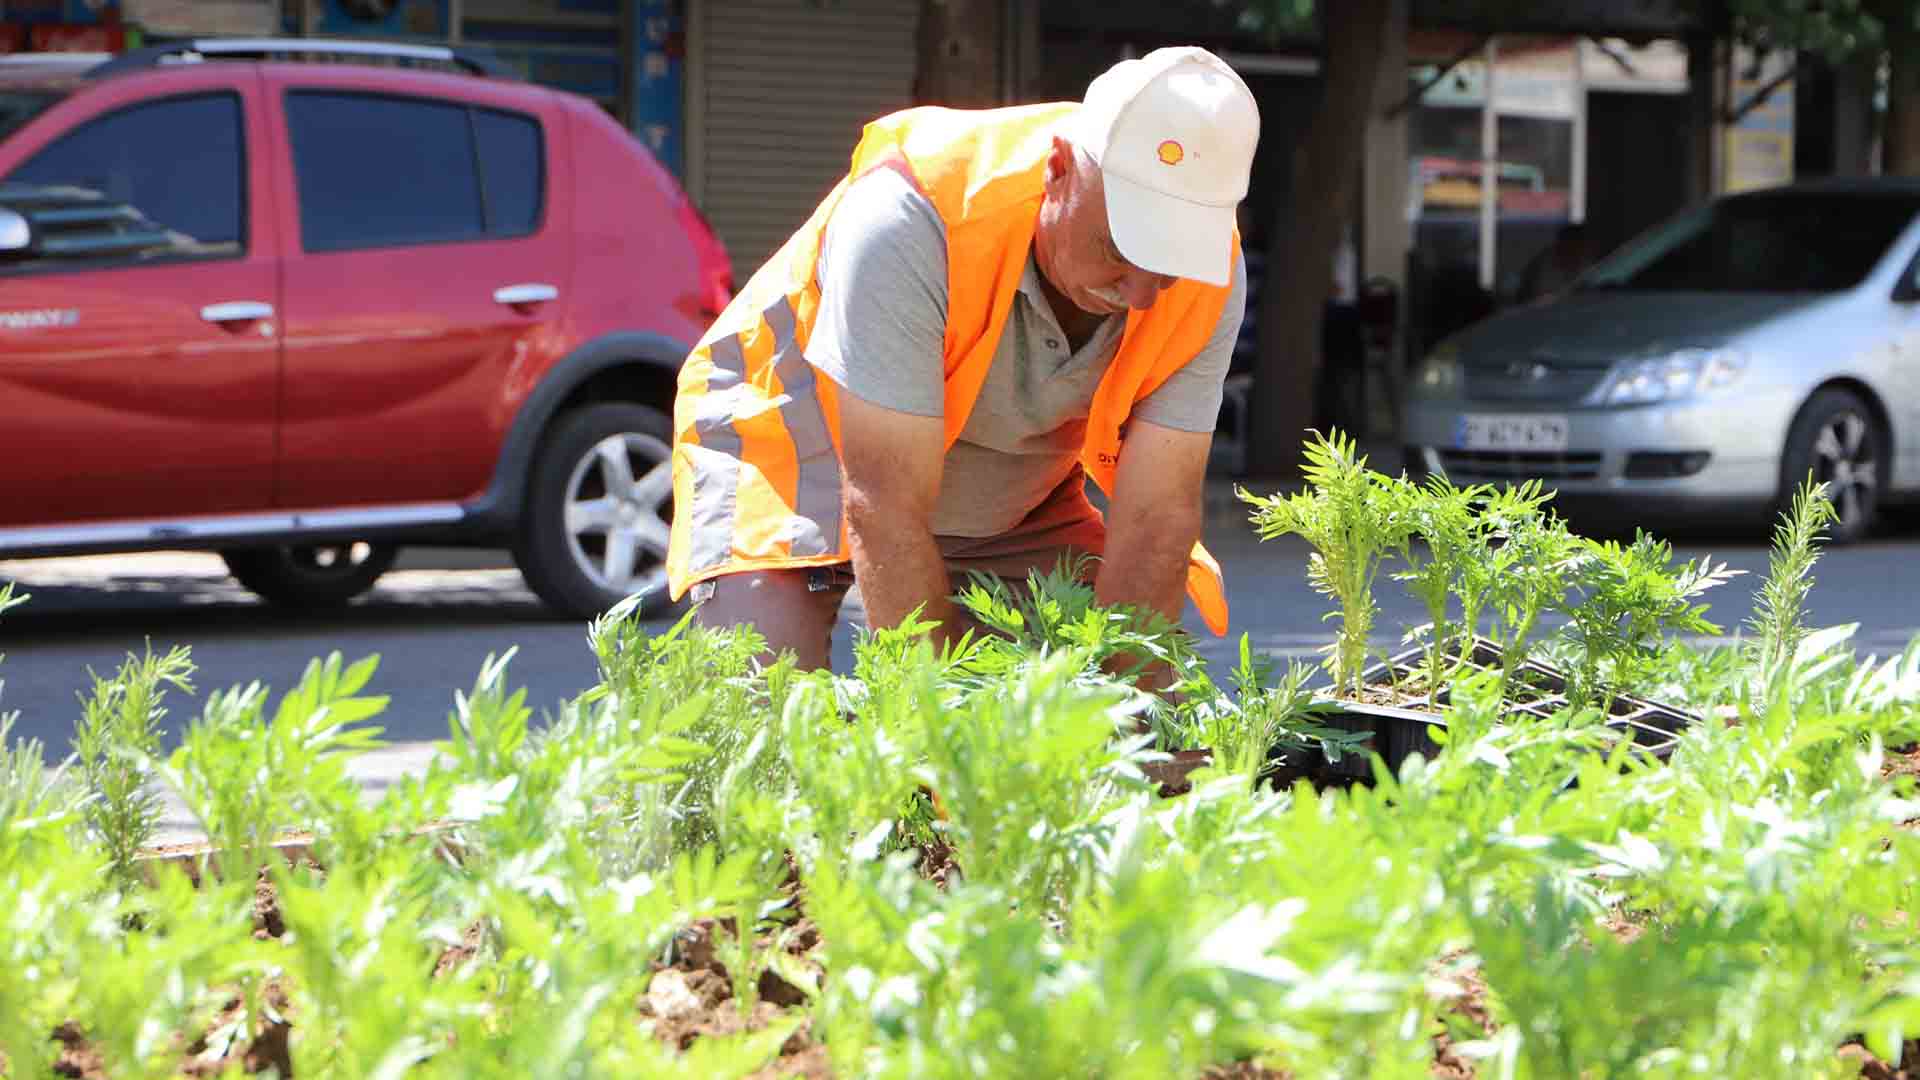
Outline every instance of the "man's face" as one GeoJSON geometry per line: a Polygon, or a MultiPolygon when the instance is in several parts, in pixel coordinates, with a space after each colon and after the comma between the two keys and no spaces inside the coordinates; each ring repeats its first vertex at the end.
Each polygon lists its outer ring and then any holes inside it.
{"type": "Polygon", "coordinates": [[[1113,242],[1109,226],[1102,180],[1098,166],[1064,139],[1056,136],[1049,159],[1044,198],[1035,237],[1036,259],[1043,275],[1068,301],[1084,311],[1101,316],[1150,307],[1174,278],[1148,272],[1126,261],[1113,242]]]}

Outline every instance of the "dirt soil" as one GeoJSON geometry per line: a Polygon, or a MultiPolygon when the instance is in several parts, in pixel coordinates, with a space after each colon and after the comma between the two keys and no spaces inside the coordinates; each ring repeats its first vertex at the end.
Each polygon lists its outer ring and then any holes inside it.
{"type": "Polygon", "coordinates": [[[477,920],[463,931],[461,943],[447,948],[436,962],[433,974],[435,978],[448,977],[477,955],[484,940],[485,924],[477,920]]]}
{"type": "MultiPolygon", "coordinates": [[[[1487,1002],[1488,988],[1478,968],[1447,973],[1461,985],[1462,993],[1443,1007],[1433,1036],[1434,1060],[1430,1075],[1447,1080],[1471,1080],[1477,1075],[1472,1063],[1458,1052],[1454,1035],[1456,1031],[1471,1033],[1474,1038],[1490,1037],[1496,1029],[1487,1002]]],[[[1461,954],[1455,953],[1444,959],[1438,969],[1458,960],[1461,954]]]]}
{"type": "MultiPolygon", "coordinates": [[[[1920,744],[1911,744],[1903,747],[1888,749],[1882,765],[1882,777],[1898,782],[1903,776],[1920,785],[1920,744]]],[[[1920,819],[1901,822],[1902,827],[1909,830],[1920,831],[1920,819]]]]}
{"type": "MultiPolygon", "coordinates": [[[[289,1037],[293,1026],[285,1020],[270,1020],[262,1027],[254,1025],[259,1034],[253,1039],[234,1038],[220,1054],[208,1057],[209,1038],[244,1016],[248,1008],[242,996],[231,997],[198,1036],[189,1041],[183,1035],[175,1037],[184,1057],[179,1074],[188,1077],[209,1077],[224,1074],[237,1066],[250,1075],[273,1069],[282,1077],[292,1077],[289,1037]]],[[[107,1062],[86,1038],[81,1024],[70,1020],[56,1028],[52,1039],[61,1046],[52,1068],[54,1075],[92,1080],[107,1080],[114,1075],[107,1062]]],[[[252,912],[252,935],[258,940],[278,939],[285,934],[285,926],[269,873],[263,867],[256,882],[252,912]]],[[[268,1006],[284,1017],[291,1004],[283,986],[269,982],[262,992],[268,1006]]],[[[185,870],[198,876],[186,862],[181,864],[185,870]]]]}
{"type": "MultiPolygon", "coordinates": [[[[247,1010],[245,999],[237,996],[228,1000],[201,1035],[190,1042],[176,1037],[183,1058],[178,1075],[197,1078],[224,1075],[237,1067],[249,1075],[274,1070],[282,1077],[293,1076],[289,1041],[292,1025],[284,1020],[269,1020],[254,1039],[235,1038],[217,1054],[209,1055],[209,1038],[243,1017],[247,1010]]],[[[82,1080],[109,1080],[115,1075],[108,1062],[87,1039],[79,1022],[67,1021],[54,1030],[53,1039],[60,1048],[51,1070],[54,1075],[82,1080]]],[[[290,1002],[282,986],[270,982],[262,992],[268,1006],[285,1016],[290,1002]]]]}
{"type": "MultiPolygon", "coordinates": [[[[806,993],[769,969],[761,972],[755,988],[757,999],[750,1011],[744,1011],[736,999],[732,978],[721,956],[727,950],[734,926],[731,920],[700,919],[674,939],[670,965],[660,965],[637,1010],[661,1040],[684,1051],[698,1038],[765,1029],[808,1001],[806,993]]],[[[782,1044],[778,1058],[754,1075],[759,1078],[794,1077],[823,1080],[833,1075],[826,1049],[811,1038],[811,1020],[806,1021],[782,1044]]],[[[784,952],[820,977],[820,966],[811,956],[821,942],[817,929],[803,917],[785,937],[784,952]]],[[[764,934],[755,944],[762,951],[775,947],[775,939],[764,934]]]]}
{"type": "MultiPolygon", "coordinates": [[[[1437,1080],[1473,1080],[1476,1074],[1472,1063],[1458,1054],[1452,1032],[1456,1030],[1471,1032],[1474,1037],[1486,1037],[1494,1032],[1492,1019],[1486,1005],[1487,987],[1476,969],[1452,974],[1452,978],[1461,984],[1463,993],[1450,1001],[1443,1008],[1433,1036],[1434,1058],[1430,1073],[1437,1080]]],[[[1202,1080],[1292,1080],[1293,1073],[1250,1062],[1236,1062],[1215,1066],[1202,1073],[1202,1080]]],[[[1457,960],[1460,954],[1455,953],[1442,962],[1457,960]]]]}
{"type": "Polygon", "coordinates": [[[1630,918],[1624,913],[1616,909],[1608,912],[1603,921],[1604,926],[1621,945],[1631,944],[1645,933],[1646,927],[1630,918]]]}
{"type": "Polygon", "coordinates": [[[1890,779],[1905,776],[1920,779],[1920,744],[1912,744],[1904,747],[1888,749],[1882,767],[1882,775],[1890,779]]]}
{"type": "Polygon", "coordinates": [[[1873,1054],[1858,1042],[1846,1043],[1838,1053],[1843,1059],[1856,1060],[1861,1063],[1860,1076],[1868,1080],[1920,1080],[1920,1040],[1909,1040],[1904,1045],[1901,1060],[1897,1065],[1891,1065],[1873,1054]]]}
{"type": "Polygon", "coordinates": [[[1202,1080],[1292,1080],[1292,1073],[1273,1069],[1250,1062],[1237,1062],[1225,1065],[1215,1066],[1202,1073],[1202,1080]]]}
{"type": "Polygon", "coordinates": [[[920,847],[916,870],[924,878],[942,890],[947,888],[950,880],[958,876],[960,870],[951,847],[937,840],[932,844],[920,847]]]}
{"type": "MultiPolygon", "coordinates": [[[[193,1077],[212,1077],[226,1073],[237,1063],[250,1075],[273,1069],[282,1077],[290,1077],[292,1073],[289,1040],[292,1028],[286,1020],[273,1020],[250,1042],[235,1040],[226,1053],[207,1060],[200,1060],[209,1048],[205,1034],[185,1048],[189,1061],[181,1069],[183,1075],[193,1077]]],[[[220,1015],[214,1019],[210,1031],[219,1031],[245,1014],[245,1001],[236,997],[228,1002],[220,1015]]],[[[269,1006],[284,1017],[290,1003],[283,988],[276,984],[269,984],[264,995],[269,1006]]]]}
{"type": "Polygon", "coordinates": [[[53,1033],[53,1040],[58,1042],[61,1048],[52,1069],[54,1075],[92,1080],[106,1080],[110,1076],[100,1055],[87,1043],[77,1023],[70,1021],[60,1025],[53,1033]]]}
{"type": "Polygon", "coordinates": [[[1429,711],[1435,711],[1435,706],[1423,695],[1411,694],[1392,687],[1369,684],[1363,686],[1357,695],[1349,694],[1340,695],[1340,700],[1350,700],[1361,704],[1429,711]]]}
{"type": "Polygon", "coordinates": [[[267,872],[262,870],[256,882],[253,911],[254,927],[254,936],[257,940],[278,939],[285,934],[284,920],[278,904],[277,893],[267,872]]]}

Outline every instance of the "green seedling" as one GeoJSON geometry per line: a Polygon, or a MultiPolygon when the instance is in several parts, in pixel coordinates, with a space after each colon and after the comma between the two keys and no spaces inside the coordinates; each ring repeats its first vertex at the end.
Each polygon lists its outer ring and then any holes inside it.
{"type": "MultiPolygon", "coordinates": [[[[50,768],[46,760],[44,747],[39,739],[13,739],[12,730],[19,717],[16,711],[0,711],[0,866],[15,865],[26,858],[27,849],[48,843],[76,817],[88,800],[83,788],[70,778],[71,759],[50,768]]],[[[27,596],[15,594],[11,583],[0,584],[0,614],[26,601],[27,596]]]]}
{"type": "Polygon", "coordinates": [[[1520,486],[1498,490],[1487,498],[1481,511],[1493,549],[1489,560],[1468,574],[1467,588],[1480,595],[1472,601],[1476,614],[1463,622],[1462,664],[1471,651],[1476,616],[1481,605],[1490,612],[1490,635],[1501,655],[1500,695],[1510,692],[1514,671],[1524,660],[1541,615],[1561,603],[1581,557],[1581,543],[1546,506],[1553,493],[1543,492],[1537,480],[1520,486]]]}
{"type": "Polygon", "coordinates": [[[1706,605],[1692,603],[1697,596],[1741,573],[1703,559],[1670,570],[1671,548],[1666,542],[1640,531],[1631,545],[1586,540],[1561,609],[1570,621],[1569,632],[1579,647],[1567,694],[1572,703],[1611,709],[1610,692],[1603,684],[1632,685],[1649,672],[1665,646],[1667,633],[1717,634],[1719,628],[1705,617],[1706,605]]]}
{"type": "Polygon", "coordinates": [[[267,851],[280,834],[357,807],[359,786],[344,771],[352,757],[380,746],[380,729],[361,725],[384,710],[386,697],[360,695],[377,668],[377,656],[346,667],[337,653],[310,662],[298,684],[268,713],[268,687],[258,682],[210,695],[199,719],[191,723],[163,770],[220,853],[221,870],[230,883],[251,881],[251,869],[265,867],[277,873],[285,864],[267,851]]]}
{"type": "Polygon", "coordinates": [[[110,681],[89,671],[93,686],[92,693],[82,699],[82,716],[73,742],[79,761],[81,778],[93,797],[82,812],[87,829],[107,853],[112,874],[123,882],[132,880],[135,856],[151,841],[162,812],[162,800],[155,783],[165,695],[169,687],[191,694],[193,666],[188,648],[177,647],[158,657],[149,649],[142,657],[129,657],[110,681]]]}
{"type": "Polygon", "coordinates": [[[1399,491],[1415,529],[1402,544],[1398,555],[1406,568],[1393,574],[1423,606],[1430,618],[1426,627],[1425,697],[1435,701],[1443,684],[1441,659],[1449,642],[1457,640],[1459,649],[1470,649],[1478,599],[1485,591],[1471,590],[1466,583],[1469,574],[1489,560],[1485,523],[1475,510],[1492,490],[1483,484],[1460,489],[1437,475],[1419,487],[1402,478],[1399,491]],[[1456,635],[1447,616],[1450,597],[1457,595],[1462,599],[1464,633],[1456,635]]]}
{"type": "Polygon", "coordinates": [[[64,829],[78,821],[88,799],[83,786],[71,778],[71,759],[50,767],[45,757],[44,747],[38,739],[14,739],[12,730],[17,718],[12,714],[0,714],[0,866],[17,865],[42,848],[64,849],[64,829]]]}
{"type": "Polygon", "coordinates": [[[1836,520],[1836,511],[1827,493],[1827,484],[1814,482],[1811,472],[1796,491],[1792,504],[1776,527],[1770,552],[1768,574],[1755,598],[1754,611],[1747,624],[1753,635],[1749,656],[1764,683],[1785,666],[1806,635],[1806,601],[1814,583],[1811,572],[1820,555],[1819,544],[1825,529],[1836,520]]]}
{"type": "Polygon", "coordinates": [[[1313,722],[1309,710],[1313,695],[1306,685],[1312,669],[1296,662],[1275,680],[1258,660],[1244,634],[1240,645],[1239,662],[1231,674],[1237,712],[1220,712],[1218,721],[1205,729],[1204,744],[1213,750],[1213,767],[1252,779],[1265,768],[1273,750],[1303,753],[1314,747],[1317,738],[1323,735],[1343,736],[1313,722]]]}
{"type": "Polygon", "coordinates": [[[1262,541],[1297,533],[1313,547],[1308,571],[1313,587],[1336,602],[1339,625],[1327,665],[1337,693],[1359,696],[1376,608],[1372,585],[1384,561],[1405,543],[1416,527],[1398,485],[1369,470],[1354,441],[1336,431],[1329,436],[1316,435],[1305,448],[1307,490],[1296,494],[1259,497],[1240,489],[1238,496],[1254,507],[1251,517],[1262,541]]]}

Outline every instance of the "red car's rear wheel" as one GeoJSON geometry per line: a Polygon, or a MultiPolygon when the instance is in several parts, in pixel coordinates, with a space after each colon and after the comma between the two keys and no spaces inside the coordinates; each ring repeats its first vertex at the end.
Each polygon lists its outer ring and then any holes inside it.
{"type": "Polygon", "coordinates": [[[271,603],[291,607],[328,607],[341,605],[369,590],[393,564],[399,551],[396,546],[363,542],[328,543],[225,550],[221,554],[233,576],[243,585],[271,603]]]}

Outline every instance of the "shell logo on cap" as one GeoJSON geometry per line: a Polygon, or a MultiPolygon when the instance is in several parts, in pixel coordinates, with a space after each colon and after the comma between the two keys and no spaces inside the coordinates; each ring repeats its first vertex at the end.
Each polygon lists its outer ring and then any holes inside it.
{"type": "Polygon", "coordinates": [[[1157,151],[1158,156],[1162,163],[1170,166],[1179,165],[1184,158],[1184,149],[1178,141],[1172,140],[1166,140],[1159,144],[1157,151]]]}

